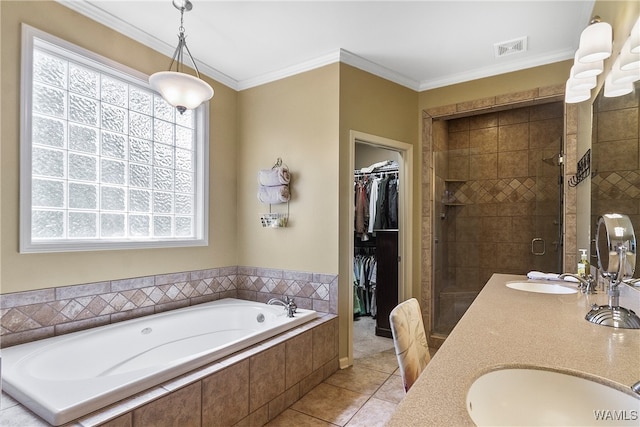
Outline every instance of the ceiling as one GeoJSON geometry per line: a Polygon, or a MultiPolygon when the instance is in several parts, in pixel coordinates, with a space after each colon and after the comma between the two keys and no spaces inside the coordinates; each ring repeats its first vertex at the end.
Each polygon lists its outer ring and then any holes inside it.
{"type": "MultiPolygon", "coordinates": [[[[242,90],[335,62],[341,61],[418,91],[429,89],[565,60],[572,59],[578,47],[580,33],[588,25],[595,0],[534,1],[433,1],[323,1],[244,1],[192,0],[193,10],[184,14],[184,25],[189,49],[197,61],[201,72],[236,90],[242,90]],[[506,54],[496,58],[494,44],[515,44],[514,40],[525,40],[526,50],[506,50],[506,54]]],[[[171,57],[176,46],[180,15],[170,0],[58,0],[59,2],[171,57]]]]}

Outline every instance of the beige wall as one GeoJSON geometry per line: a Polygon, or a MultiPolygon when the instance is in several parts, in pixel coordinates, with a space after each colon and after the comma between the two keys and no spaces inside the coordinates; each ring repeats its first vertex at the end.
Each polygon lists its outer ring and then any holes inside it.
{"type": "MultiPolygon", "coordinates": [[[[240,92],[239,97],[239,154],[238,203],[237,207],[238,229],[239,265],[253,266],[333,274],[338,273],[338,218],[336,214],[338,207],[338,151],[339,65],[334,64],[240,92]],[[257,198],[257,174],[259,170],[271,168],[279,156],[292,172],[291,185],[290,218],[287,228],[274,229],[261,227],[259,215],[269,211],[269,205],[262,205],[257,198]]],[[[272,205],[272,212],[287,212],[286,204],[272,205]]]]}
{"type": "Polygon", "coordinates": [[[564,85],[569,75],[570,67],[574,61],[570,60],[546,65],[485,78],[421,92],[419,96],[419,102],[420,110],[429,109],[463,102],[481,100],[498,95],[522,92],[530,89],[560,84],[564,85]]]}
{"type": "Polygon", "coordinates": [[[419,235],[420,225],[420,162],[418,133],[417,92],[365,72],[345,64],[340,64],[340,133],[339,160],[340,164],[339,209],[339,311],[340,349],[339,354],[342,360],[347,356],[349,325],[348,320],[354,311],[349,306],[349,292],[352,292],[351,275],[352,270],[349,237],[353,232],[353,225],[349,220],[349,210],[353,208],[353,166],[350,162],[350,131],[357,131],[414,145],[413,227],[414,233],[411,246],[413,254],[405,254],[414,258],[411,281],[413,290],[412,296],[419,294],[420,268],[418,257],[420,245],[419,235]]]}
{"type": "Polygon", "coordinates": [[[166,68],[168,58],[55,2],[1,1],[0,5],[1,17],[1,112],[1,201],[0,284],[2,293],[6,293],[107,280],[217,267],[237,264],[236,219],[236,183],[237,157],[235,140],[237,123],[236,112],[237,92],[214,81],[209,80],[216,92],[210,104],[210,226],[208,247],[191,248],[41,254],[18,254],[19,230],[19,178],[20,64],[21,22],[23,22],[147,74],[166,68]]]}

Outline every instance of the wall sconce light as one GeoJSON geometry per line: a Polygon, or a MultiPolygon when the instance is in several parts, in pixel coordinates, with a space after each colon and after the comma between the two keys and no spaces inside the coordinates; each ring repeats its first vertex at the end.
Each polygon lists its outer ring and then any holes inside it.
{"type": "Polygon", "coordinates": [[[611,71],[607,76],[605,80],[603,96],[608,97],[613,97],[622,96],[631,93],[633,90],[633,82],[629,81],[616,84],[613,83],[612,80],[613,73],[611,71]]]}
{"type": "Polygon", "coordinates": [[[173,4],[180,12],[180,23],[178,39],[178,44],[169,67],[169,71],[157,72],[153,74],[149,77],[149,83],[154,90],[157,90],[168,103],[176,108],[182,114],[188,109],[194,109],[204,102],[212,98],[214,92],[211,86],[200,78],[199,72],[196,64],[186,44],[185,31],[183,24],[184,11],[190,11],[193,7],[191,0],[173,0],[173,4]],[[182,72],[183,54],[185,49],[196,71],[196,77],[182,72]],[[176,65],[176,71],[170,71],[175,61],[176,65]]]}
{"type": "MultiPolygon", "coordinates": [[[[594,16],[589,26],[583,30],[580,39],[580,45],[575,55],[574,62],[565,90],[565,103],[577,103],[590,99],[590,92],[597,84],[596,76],[602,72],[605,59],[611,56],[612,50],[612,29],[610,24],[600,21],[600,16],[594,16]]],[[[603,95],[607,97],[616,97],[631,93],[634,89],[634,82],[640,80],[640,18],[638,18],[628,38],[624,43],[621,50],[605,80],[603,95]]]]}
{"type": "Polygon", "coordinates": [[[632,29],[631,33],[629,37],[630,43],[630,49],[632,53],[640,54],[640,17],[639,17],[632,29]]]}
{"type": "Polygon", "coordinates": [[[589,89],[574,89],[571,85],[570,79],[566,84],[565,95],[565,103],[578,103],[590,99],[591,93],[589,89]]]}
{"type": "Polygon", "coordinates": [[[640,69],[621,70],[620,63],[620,57],[618,57],[614,63],[610,72],[611,76],[611,82],[615,85],[626,83],[631,83],[640,80],[640,69]]]}
{"type": "Polygon", "coordinates": [[[580,51],[578,50],[575,55],[574,60],[574,65],[572,66],[573,74],[572,74],[574,78],[580,78],[593,77],[598,75],[602,73],[604,68],[604,62],[603,60],[586,63],[581,62],[578,60],[580,51]]]}
{"type": "Polygon", "coordinates": [[[597,79],[595,75],[590,77],[582,78],[570,78],[567,82],[568,86],[573,90],[582,91],[589,91],[594,88],[597,84],[597,79]]]}
{"type": "Polygon", "coordinates": [[[578,52],[578,62],[588,63],[603,60],[607,58],[611,55],[612,47],[612,28],[610,24],[601,21],[599,16],[594,16],[591,21],[589,26],[583,30],[581,34],[578,52]]]}
{"type": "MultiPolygon", "coordinates": [[[[620,69],[623,71],[636,70],[640,70],[640,53],[633,53],[631,50],[631,40],[629,37],[624,44],[621,51],[619,56],[620,62],[620,69]]],[[[640,71],[637,72],[640,73],[640,71]]]]}

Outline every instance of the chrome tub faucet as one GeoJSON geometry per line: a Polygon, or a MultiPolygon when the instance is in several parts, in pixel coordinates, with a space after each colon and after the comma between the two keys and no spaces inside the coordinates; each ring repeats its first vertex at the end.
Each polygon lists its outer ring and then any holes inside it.
{"type": "Polygon", "coordinates": [[[285,295],[284,300],[276,298],[271,298],[267,303],[267,305],[282,305],[287,312],[287,317],[293,318],[297,310],[297,306],[292,298],[285,295]]]}

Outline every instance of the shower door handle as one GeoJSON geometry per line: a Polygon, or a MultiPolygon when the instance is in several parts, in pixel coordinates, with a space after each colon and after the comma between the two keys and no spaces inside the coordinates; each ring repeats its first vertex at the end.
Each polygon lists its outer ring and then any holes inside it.
{"type": "Polygon", "coordinates": [[[546,252],[546,243],[544,239],[540,238],[534,238],[531,242],[531,252],[533,255],[540,256],[544,255],[546,252]]]}

